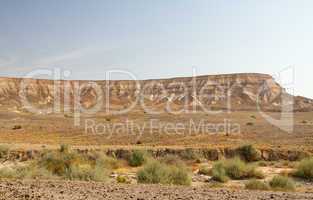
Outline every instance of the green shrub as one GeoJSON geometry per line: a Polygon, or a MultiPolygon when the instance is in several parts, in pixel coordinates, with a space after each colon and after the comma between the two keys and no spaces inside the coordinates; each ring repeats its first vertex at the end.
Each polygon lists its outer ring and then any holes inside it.
{"type": "Polygon", "coordinates": [[[190,185],[191,183],[191,179],[189,175],[188,170],[183,166],[177,167],[179,166],[170,166],[168,167],[169,179],[169,184],[176,185],[190,185]]]}
{"type": "Polygon", "coordinates": [[[236,179],[236,180],[240,179],[253,178],[264,178],[264,176],[262,172],[261,171],[257,171],[255,165],[249,164],[247,164],[238,158],[233,158],[235,159],[223,160],[225,161],[220,161],[213,165],[212,171],[212,175],[214,180],[222,182],[226,182],[228,177],[232,179],[236,179]]]}
{"type": "Polygon", "coordinates": [[[79,165],[75,165],[71,166],[71,171],[70,176],[69,174],[71,180],[93,181],[95,181],[102,182],[107,180],[108,175],[108,171],[104,168],[101,166],[96,165],[94,167],[88,164],[83,164],[79,165]]]}
{"type": "Polygon", "coordinates": [[[250,162],[257,161],[261,160],[261,153],[251,145],[246,145],[242,146],[237,149],[240,155],[245,161],[250,162]]]}
{"type": "Polygon", "coordinates": [[[133,167],[136,167],[140,166],[144,164],[146,160],[146,152],[138,150],[134,150],[136,151],[133,151],[128,160],[129,165],[133,167]]]}
{"type": "Polygon", "coordinates": [[[239,159],[235,159],[227,161],[226,161],[225,165],[225,169],[228,176],[233,179],[239,179],[248,178],[247,175],[249,170],[245,163],[239,159]]]}
{"type": "Polygon", "coordinates": [[[293,181],[289,178],[284,176],[277,175],[276,177],[275,175],[269,183],[271,188],[275,190],[284,191],[293,191],[295,190],[295,186],[293,181]]]}
{"type": "Polygon", "coordinates": [[[296,176],[303,179],[309,180],[313,180],[313,158],[308,158],[303,160],[299,163],[299,164],[294,174],[296,176]]]}
{"type": "Polygon", "coordinates": [[[93,180],[93,169],[91,165],[87,164],[82,164],[80,165],[72,165],[69,172],[68,177],[69,175],[69,179],[74,180],[79,180],[88,181],[93,180]]]}
{"type": "Polygon", "coordinates": [[[151,161],[145,165],[143,169],[139,170],[137,174],[137,178],[139,183],[147,183],[156,184],[161,183],[165,184],[169,182],[168,179],[168,172],[165,164],[162,164],[157,161],[151,161]]]}
{"type": "Polygon", "coordinates": [[[268,184],[262,181],[257,180],[253,179],[254,180],[250,180],[245,184],[245,188],[251,190],[269,190],[270,188],[268,184]]]}
{"type": "Polygon", "coordinates": [[[216,181],[224,183],[228,181],[229,179],[229,177],[227,176],[224,164],[221,162],[217,162],[219,163],[214,164],[212,170],[212,179],[216,181]]]}
{"type": "Polygon", "coordinates": [[[255,166],[251,164],[247,164],[238,158],[233,158],[235,159],[226,160],[224,164],[225,169],[228,176],[233,179],[237,179],[254,178],[263,178],[263,174],[259,171],[257,171],[255,166]]]}
{"type": "Polygon", "coordinates": [[[110,169],[107,169],[105,164],[104,166],[102,162],[96,162],[96,166],[95,164],[93,171],[93,175],[92,179],[93,181],[102,182],[107,180],[109,175],[110,169]]]}
{"type": "Polygon", "coordinates": [[[167,165],[154,160],[149,162],[142,168],[144,169],[139,170],[137,174],[137,179],[139,183],[162,184],[184,185],[190,185],[191,181],[188,171],[184,166],[179,167],[174,165],[167,165]]]}

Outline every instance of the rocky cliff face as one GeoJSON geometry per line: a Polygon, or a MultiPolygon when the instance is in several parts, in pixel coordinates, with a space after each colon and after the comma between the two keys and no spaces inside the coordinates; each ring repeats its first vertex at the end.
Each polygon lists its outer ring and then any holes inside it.
{"type": "Polygon", "coordinates": [[[135,81],[133,80],[109,81],[61,81],[45,80],[10,78],[0,78],[0,106],[22,110],[26,110],[30,107],[47,108],[60,105],[61,111],[67,108],[72,111],[77,104],[79,108],[89,109],[98,106],[99,110],[104,110],[109,107],[113,109],[124,109],[134,105],[141,107],[155,108],[163,110],[180,110],[183,108],[189,110],[195,108],[199,110],[204,109],[208,109],[254,110],[259,107],[264,110],[280,110],[287,105],[293,105],[293,110],[302,111],[307,111],[312,110],[313,101],[303,97],[294,97],[285,93],[285,91],[271,76],[264,74],[237,74],[215,75],[192,77],[166,79],[146,80],[135,81]]]}

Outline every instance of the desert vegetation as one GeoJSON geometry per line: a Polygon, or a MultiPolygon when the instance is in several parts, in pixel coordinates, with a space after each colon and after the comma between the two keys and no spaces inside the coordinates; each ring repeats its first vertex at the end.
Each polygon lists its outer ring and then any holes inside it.
{"type": "Polygon", "coordinates": [[[110,158],[103,154],[96,153],[92,155],[88,155],[80,154],[72,150],[69,146],[65,145],[61,145],[59,150],[55,151],[51,150],[44,151],[39,158],[28,163],[26,163],[20,166],[15,166],[10,168],[6,167],[0,169],[0,178],[17,179],[30,179],[34,178],[51,179],[80,180],[91,181],[105,181],[109,174],[110,170],[114,169],[117,165],[117,161],[112,158],[110,158]]]}
{"type": "MultiPolygon", "coordinates": [[[[253,145],[244,145],[235,149],[235,157],[216,161],[200,160],[200,164],[197,160],[203,155],[196,154],[197,151],[188,150],[181,154],[165,154],[159,157],[153,157],[146,149],[136,150],[131,150],[117,160],[115,152],[110,152],[108,156],[105,152],[96,150],[84,151],[75,150],[67,145],[60,145],[59,149],[54,150],[44,149],[29,160],[0,167],[0,179],[40,179],[80,181],[109,182],[107,181],[123,184],[132,184],[136,183],[143,184],[182,185],[190,185],[199,181],[209,187],[227,187],[226,181],[232,184],[241,183],[241,187],[251,190],[295,191],[297,179],[295,177],[311,181],[312,177],[313,161],[311,157],[298,162],[280,161],[265,161],[261,160],[260,153],[253,145]],[[269,174],[268,169],[273,170],[272,178],[268,178],[269,174]]],[[[8,146],[0,146],[0,157],[3,162],[7,162],[10,149],[8,146]]]]}
{"type": "Polygon", "coordinates": [[[260,180],[252,179],[245,183],[245,188],[251,190],[269,190],[270,188],[268,184],[268,183],[265,182],[260,180]]]}
{"type": "Polygon", "coordinates": [[[212,169],[208,166],[209,165],[203,164],[199,166],[198,174],[203,175],[207,175],[208,176],[212,175],[212,169]]]}
{"type": "Polygon", "coordinates": [[[230,179],[241,180],[239,179],[258,178],[264,178],[264,174],[260,171],[257,170],[255,165],[253,164],[248,164],[241,160],[240,158],[236,157],[236,158],[225,160],[219,161],[213,165],[212,172],[212,176],[214,180],[221,182],[226,182],[230,179]]]}
{"type": "Polygon", "coordinates": [[[285,176],[277,175],[276,175],[268,182],[263,181],[254,179],[249,181],[245,183],[245,188],[251,190],[265,190],[284,191],[295,191],[295,185],[292,179],[289,178],[285,176]]]}
{"type": "Polygon", "coordinates": [[[131,154],[128,160],[129,165],[133,167],[137,167],[142,165],[147,161],[148,157],[148,153],[144,151],[140,150],[134,150],[131,154]]]}
{"type": "Polygon", "coordinates": [[[297,177],[308,180],[312,181],[313,179],[313,158],[309,158],[302,160],[297,167],[295,173],[293,174],[297,177]]]}
{"type": "Polygon", "coordinates": [[[156,160],[152,160],[147,163],[137,174],[138,182],[141,183],[161,184],[178,185],[190,185],[191,183],[191,178],[189,174],[189,172],[185,166],[171,165],[167,165],[169,164],[162,163],[156,160]]]}
{"type": "Polygon", "coordinates": [[[236,150],[238,151],[240,156],[241,156],[241,158],[248,162],[252,162],[261,160],[261,153],[252,145],[244,145],[240,147],[236,150]]]}
{"type": "Polygon", "coordinates": [[[295,185],[293,181],[289,178],[285,176],[276,175],[278,176],[274,176],[269,183],[270,187],[274,190],[283,191],[294,191],[295,189],[295,185]]]}

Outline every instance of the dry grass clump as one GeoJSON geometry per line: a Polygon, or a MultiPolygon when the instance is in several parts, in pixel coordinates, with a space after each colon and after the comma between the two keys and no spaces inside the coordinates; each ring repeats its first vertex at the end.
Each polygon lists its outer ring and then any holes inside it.
{"type": "Polygon", "coordinates": [[[234,158],[227,160],[219,161],[213,165],[212,172],[212,176],[214,180],[221,182],[227,182],[229,178],[237,180],[243,179],[254,178],[264,178],[263,172],[256,170],[256,166],[252,164],[247,164],[243,161],[238,158],[234,158]]]}
{"type": "Polygon", "coordinates": [[[51,179],[56,178],[52,173],[44,169],[40,168],[35,164],[37,163],[30,163],[29,165],[23,166],[5,167],[0,169],[0,179],[29,179],[40,178],[51,179]]]}
{"type": "Polygon", "coordinates": [[[4,167],[0,169],[0,179],[11,179],[16,178],[16,171],[13,169],[8,167],[4,167]]]}
{"type": "Polygon", "coordinates": [[[302,160],[297,167],[295,173],[293,174],[297,177],[308,180],[312,181],[313,179],[313,158],[309,158],[302,160]]]}
{"type": "Polygon", "coordinates": [[[251,190],[268,190],[270,189],[269,185],[265,182],[259,180],[253,179],[254,180],[250,180],[246,183],[245,184],[245,188],[251,190]]]}
{"type": "Polygon", "coordinates": [[[227,175],[225,167],[223,163],[221,162],[217,162],[219,163],[214,164],[212,170],[212,179],[216,181],[224,183],[228,181],[229,179],[228,175],[227,175]]]}
{"type": "Polygon", "coordinates": [[[76,165],[83,164],[83,160],[81,156],[79,154],[72,152],[67,151],[65,152],[62,147],[59,151],[48,151],[43,153],[41,157],[38,161],[38,166],[49,171],[53,174],[59,176],[70,176],[71,171],[75,164],[76,165]]]}
{"type": "Polygon", "coordinates": [[[49,171],[43,168],[40,168],[35,161],[27,165],[14,168],[17,171],[15,172],[18,179],[32,179],[36,178],[51,179],[56,179],[57,177],[55,176],[49,171]]]}
{"type": "Polygon", "coordinates": [[[65,179],[72,180],[80,180],[91,181],[89,180],[98,181],[105,181],[108,176],[108,171],[116,166],[117,161],[102,154],[97,155],[95,160],[90,160],[87,156],[73,151],[67,146],[62,145],[59,151],[51,151],[44,153],[37,163],[42,168],[47,170],[56,176],[61,177],[65,179]]]}
{"type": "Polygon", "coordinates": [[[169,180],[169,184],[174,185],[190,185],[191,183],[191,178],[187,169],[185,166],[178,166],[170,165],[169,167],[168,165],[169,180]]]}
{"type": "Polygon", "coordinates": [[[276,177],[275,175],[269,183],[270,187],[274,190],[281,191],[294,191],[295,189],[295,185],[293,181],[289,178],[284,176],[277,175],[276,177]]]}
{"type": "Polygon", "coordinates": [[[276,191],[295,191],[295,185],[293,181],[289,178],[285,176],[283,176],[277,175],[272,178],[269,183],[261,181],[256,180],[252,180],[248,181],[245,185],[245,188],[251,190],[271,190],[269,189],[276,191]]]}
{"type": "Polygon", "coordinates": [[[165,164],[155,160],[152,160],[146,164],[143,168],[144,169],[139,170],[137,174],[137,178],[139,183],[157,184],[178,185],[190,185],[191,183],[191,179],[189,173],[189,172],[186,167],[182,166],[170,165],[165,164]]]}
{"type": "Polygon", "coordinates": [[[118,169],[120,166],[121,168],[120,164],[119,160],[118,160],[114,157],[107,156],[106,154],[102,153],[96,153],[94,157],[95,157],[96,164],[103,166],[108,169],[118,169]]]}
{"type": "Polygon", "coordinates": [[[168,176],[166,168],[166,165],[161,163],[157,161],[151,161],[145,165],[143,169],[139,170],[137,174],[137,178],[139,183],[145,183],[156,184],[160,183],[162,184],[166,184],[168,180],[168,176]]]}

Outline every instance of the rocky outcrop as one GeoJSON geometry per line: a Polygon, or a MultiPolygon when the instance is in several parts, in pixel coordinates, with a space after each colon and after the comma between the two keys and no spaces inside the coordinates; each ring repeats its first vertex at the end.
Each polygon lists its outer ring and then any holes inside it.
{"type": "Polygon", "coordinates": [[[220,109],[243,110],[254,110],[259,107],[264,110],[270,110],[274,111],[279,110],[284,106],[293,105],[293,110],[302,111],[307,111],[312,110],[313,100],[302,97],[294,97],[286,93],[284,89],[269,75],[263,74],[248,74],[237,74],[215,75],[193,77],[136,81],[132,80],[108,81],[60,81],[31,79],[11,78],[0,78],[0,105],[21,110],[29,110],[28,107],[49,108],[54,108],[61,111],[71,111],[82,108],[89,109],[97,106],[98,110],[115,109],[120,110],[128,108],[134,105],[144,107],[154,107],[163,110],[197,109],[220,109]]]}

